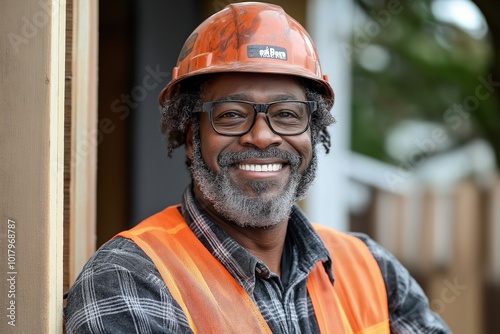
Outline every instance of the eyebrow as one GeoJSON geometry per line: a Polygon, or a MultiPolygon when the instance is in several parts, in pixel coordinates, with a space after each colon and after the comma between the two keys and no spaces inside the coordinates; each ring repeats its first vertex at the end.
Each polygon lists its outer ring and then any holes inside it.
{"type": "MultiPolygon", "coordinates": [[[[244,93],[239,93],[241,94],[236,94],[225,96],[222,97],[217,100],[217,102],[229,101],[233,101],[238,100],[246,101],[249,97],[248,95],[244,93]]],[[[287,94],[277,94],[272,96],[272,100],[275,101],[295,100],[299,99],[295,96],[287,94]]]]}
{"type": "Polygon", "coordinates": [[[230,101],[240,100],[244,100],[249,97],[247,95],[242,93],[243,94],[236,94],[232,95],[224,96],[218,99],[217,102],[230,101]]]}

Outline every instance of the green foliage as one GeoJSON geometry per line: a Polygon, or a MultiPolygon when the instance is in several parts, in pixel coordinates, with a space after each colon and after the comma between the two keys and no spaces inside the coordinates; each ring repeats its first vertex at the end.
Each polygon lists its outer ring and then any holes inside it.
{"type": "Polygon", "coordinates": [[[482,83],[488,80],[488,73],[492,59],[492,47],[488,38],[475,38],[458,26],[439,21],[433,14],[430,0],[414,1],[398,0],[374,1],[357,1],[362,10],[357,14],[350,51],[353,57],[353,86],[352,147],[354,151],[386,161],[392,161],[385,147],[386,136],[391,129],[404,120],[421,120],[435,123],[447,131],[450,139],[460,144],[478,137],[486,138],[500,153],[500,116],[498,98],[482,83]],[[447,112],[456,105],[464,107],[460,120],[455,117],[452,122],[447,112]]]}

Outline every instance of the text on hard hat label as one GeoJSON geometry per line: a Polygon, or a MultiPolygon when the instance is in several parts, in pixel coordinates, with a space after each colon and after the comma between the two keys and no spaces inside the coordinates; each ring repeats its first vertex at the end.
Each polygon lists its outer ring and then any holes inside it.
{"type": "Polygon", "coordinates": [[[287,50],[284,48],[275,46],[265,45],[251,45],[247,47],[247,56],[250,58],[270,58],[283,60],[287,60],[287,50]]]}

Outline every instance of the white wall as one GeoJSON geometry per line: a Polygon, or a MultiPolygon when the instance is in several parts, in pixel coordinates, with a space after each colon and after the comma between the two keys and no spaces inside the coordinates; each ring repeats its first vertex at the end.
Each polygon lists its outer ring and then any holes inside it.
{"type": "Polygon", "coordinates": [[[316,45],[324,73],[329,76],[329,80],[335,92],[335,102],[332,112],[338,122],[330,127],[332,146],[329,154],[325,155],[319,146],[319,166],[318,175],[306,201],[306,210],[310,218],[315,222],[342,230],[348,230],[348,180],[345,172],[349,154],[350,142],[351,78],[351,67],[350,58],[346,56],[345,48],[350,42],[350,36],[352,27],[353,5],[351,0],[308,0],[307,28],[316,45]]]}

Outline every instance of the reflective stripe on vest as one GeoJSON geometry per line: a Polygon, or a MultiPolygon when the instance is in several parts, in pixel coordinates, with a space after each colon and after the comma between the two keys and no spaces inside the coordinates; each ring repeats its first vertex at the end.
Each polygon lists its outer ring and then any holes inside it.
{"type": "MultiPolygon", "coordinates": [[[[269,327],[252,299],[227,270],[201,243],[188,226],[175,205],[149,218],[130,230],[122,232],[117,235],[134,241],[153,261],[173,297],[183,310],[194,333],[272,333],[269,327]]],[[[309,276],[307,286],[321,333],[360,333],[364,334],[389,333],[388,307],[385,286],[380,270],[375,260],[364,243],[355,237],[338,232],[331,229],[314,225],[332,255],[336,284],[332,285],[322,263],[318,263],[309,276]]]]}

